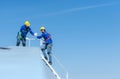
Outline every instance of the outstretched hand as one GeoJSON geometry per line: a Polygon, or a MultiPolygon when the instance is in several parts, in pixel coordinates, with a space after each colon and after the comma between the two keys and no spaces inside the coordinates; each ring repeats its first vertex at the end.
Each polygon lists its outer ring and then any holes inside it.
{"type": "Polygon", "coordinates": [[[38,33],[34,33],[34,36],[38,36],[38,33]]]}
{"type": "Polygon", "coordinates": [[[27,38],[26,36],[26,40],[29,40],[28,36],[27,38]]]}

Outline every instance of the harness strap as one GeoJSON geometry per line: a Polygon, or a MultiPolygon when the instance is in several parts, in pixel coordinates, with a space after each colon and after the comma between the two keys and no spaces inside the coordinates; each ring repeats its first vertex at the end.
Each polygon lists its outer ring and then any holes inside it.
{"type": "Polygon", "coordinates": [[[44,40],[45,42],[51,38],[51,36],[48,32],[48,36],[49,35],[47,39],[44,40]]]}

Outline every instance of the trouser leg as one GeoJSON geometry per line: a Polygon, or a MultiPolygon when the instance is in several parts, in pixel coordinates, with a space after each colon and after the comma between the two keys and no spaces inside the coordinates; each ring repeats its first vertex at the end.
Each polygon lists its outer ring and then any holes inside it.
{"type": "Polygon", "coordinates": [[[47,47],[47,52],[49,59],[49,63],[52,64],[52,51],[51,53],[52,49],[52,44],[48,44],[47,47]]]}
{"type": "Polygon", "coordinates": [[[48,60],[45,50],[46,50],[46,44],[43,44],[41,48],[42,51],[45,59],[48,60]]]}
{"type": "Polygon", "coordinates": [[[22,40],[22,44],[25,48],[26,44],[26,39],[24,37],[22,40]]]}
{"type": "Polygon", "coordinates": [[[19,46],[20,44],[20,40],[21,39],[17,38],[16,46],[19,46]]]}

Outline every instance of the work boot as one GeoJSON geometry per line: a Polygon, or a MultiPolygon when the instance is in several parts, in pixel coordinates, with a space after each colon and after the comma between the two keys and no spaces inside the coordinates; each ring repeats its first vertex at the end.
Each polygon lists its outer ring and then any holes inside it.
{"type": "Polygon", "coordinates": [[[49,64],[52,65],[52,63],[53,62],[49,61],[49,64]]]}
{"type": "Polygon", "coordinates": [[[47,60],[49,59],[45,56],[44,58],[47,60]]]}

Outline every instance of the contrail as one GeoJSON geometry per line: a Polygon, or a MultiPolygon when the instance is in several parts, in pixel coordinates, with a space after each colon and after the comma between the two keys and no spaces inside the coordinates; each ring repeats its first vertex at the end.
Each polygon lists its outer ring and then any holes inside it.
{"type": "Polygon", "coordinates": [[[116,3],[109,3],[105,4],[93,5],[84,7],[80,7],[71,9],[64,10],[52,13],[50,13],[43,16],[49,16],[58,15],[70,13],[75,12],[82,10],[90,9],[95,8],[103,7],[110,6],[114,5],[116,3]]]}

